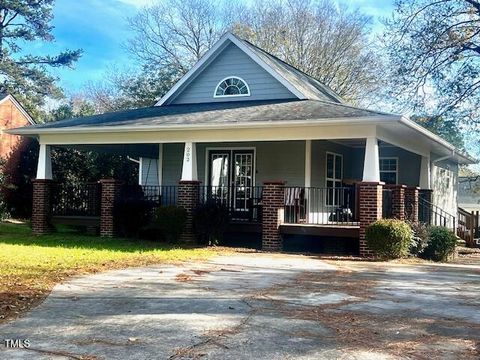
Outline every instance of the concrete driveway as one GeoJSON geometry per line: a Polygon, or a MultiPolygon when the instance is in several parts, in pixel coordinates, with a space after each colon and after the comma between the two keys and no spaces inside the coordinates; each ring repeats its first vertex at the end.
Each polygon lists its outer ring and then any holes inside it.
{"type": "Polygon", "coordinates": [[[327,359],[393,359],[398,358],[479,359],[480,352],[480,267],[453,265],[408,265],[346,261],[328,262],[305,256],[256,254],[238,254],[214,259],[207,263],[161,266],[115,271],[78,278],[57,286],[44,303],[22,318],[0,327],[0,339],[30,339],[30,349],[7,349],[0,343],[0,358],[11,359],[327,359]]]}

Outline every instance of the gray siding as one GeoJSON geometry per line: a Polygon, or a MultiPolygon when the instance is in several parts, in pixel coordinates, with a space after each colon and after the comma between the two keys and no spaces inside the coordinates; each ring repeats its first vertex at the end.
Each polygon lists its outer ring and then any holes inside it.
{"type": "MultiPolygon", "coordinates": [[[[434,164],[432,174],[433,203],[440,208],[456,217],[458,202],[457,204],[458,185],[458,164],[451,161],[445,160],[434,164]]],[[[432,160],[439,157],[433,154],[432,153],[432,160]]]]}
{"type": "Polygon", "coordinates": [[[184,89],[169,103],[177,104],[231,101],[260,100],[279,99],[285,99],[296,98],[293,94],[261,67],[235,45],[230,44],[184,89]],[[218,83],[227,76],[238,76],[246,81],[250,89],[251,96],[243,97],[217,98],[213,97],[214,91],[218,83]]]}
{"type": "Polygon", "coordinates": [[[163,149],[163,185],[177,185],[181,178],[183,157],[184,145],[183,143],[181,144],[164,144],[163,149]]]}
{"type": "MultiPolygon", "coordinates": [[[[305,181],[305,141],[286,141],[282,142],[223,143],[202,143],[197,145],[198,178],[202,183],[206,183],[206,148],[228,148],[232,147],[247,148],[253,147],[256,151],[256,185],[260,185],[267,180],[283,180],[287,182],[287,186],[303,186],[305,181]]],[[[363,173],[364,149],[350,147],[324,140],[314,140],[312,144],[312,152],[311,187],[325,187],[326,152],[331,152],[343,155],[343,180],[361,180],[363,173]]],[[[386,148],[382,147],[380,151],[380,157],[399,157],[399,183],[411,186],[418,186],[419,180],[421,157],[399,148],[391,147],[386,148]]],[[[181,177],[184,144],[165,144],[163,156],[163,185],[176,185],[181,177]]]]}
{"type": "Polygon", "coordinates": [[[304,185],[304,176],[305,170],[304,163],[305,143],[302,141],[287,141],[285,142],[263,142],[241,143],[227,143],[197,144],[197,159],[199,180],[206,183],[206,148],[213,148],[244,147],[254,147],[256,151],[256,170],[255,179],[256,185],[262,185],[264,181],[271,180],[285,180],[289,186],[300,186],[304,185]]]}
{"type": "Polygon", "coordinates": [[[326,187],[326,153],[331,152],[343,155],[343,179],[349,179],[356,178],[355,175],[352,158],[353,149],[349,147],[331,142],[322,140],[312,141],[312,168],[311,187],[326,187]]]}
{"type": "Polygon", "coordinates": [[[159,185],[158,180],[158,159],[147,158],[143,157],[144,158],[140,158],[140,163],[141,169],[140,174],[141,178],[140,180],[142,185],[156,186],[159,185]]]}

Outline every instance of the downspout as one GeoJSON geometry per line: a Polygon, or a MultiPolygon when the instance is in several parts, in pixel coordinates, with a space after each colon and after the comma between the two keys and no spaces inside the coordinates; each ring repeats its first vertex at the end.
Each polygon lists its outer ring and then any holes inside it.
{"type": "Polygon", "coordinates": [[[455,150],[452,150],[452,153],[449,155],[444,156],[434,160],[432,162],[433,165],[441,161],[443,161],[451,158],[455,156],[455,150]]]}

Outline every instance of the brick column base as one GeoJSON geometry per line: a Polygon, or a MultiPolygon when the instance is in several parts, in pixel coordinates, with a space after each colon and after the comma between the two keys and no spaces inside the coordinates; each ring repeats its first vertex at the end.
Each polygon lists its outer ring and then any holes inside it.
{"type": "Polygon", "coordinates": [[[264,182],[262,197],[263,206],[262,211],[262,250],[269,251],[281,251],[283,247],[282,241],[279,230],[279,226],[283,220],[284,201],[285,191],[285,182],[278,181],[274,182],[264,182]]]}
{"type": "Polygon", "coordinates": [[[419,187],[407,187],[405,190],[405,209],[406,219],[410,221],[415,223],[419,221],[419,187]]]}
{"type": "Polygon", "coordinates": [[[123,182],[118,180],[112,179],[103,179],[99,181],[101,185],[101,201],[100,224],[100,235],[103,237],[112,237],[116,235],[116,231],[117,229],[114,216],[115,206],[116,201],[118,198],[123,182]]]}
{"type": "Polygon", "coordinates": [[[50,233],[54,229],[51,223],[51,194],[53,181],[48,179],[36,179],[32,181],[33,187],[33,196],[32,219],[32,232],[38,235],[50,233]]]}
{"type": "Polygon", "coordinates": [[[366,228],[371,224],[382,218],[382,196],[383,182],[363,182],[359,184],[360,191],[359,196],[359,218],[360,222],[359,251],[360,256],[367,257],[371,257],[375,255],[367,246],[365,236],[366,228]]]}
{"type": "Polygon", "coordinates": [[[199,202],[200,188],[200,181],[180,181],[178,191],[178,206],[182,207],[186,210],[187,214],[187,219],[184,230],[180,237],[180,241],[190,243],[195,242],[195,235],[193,229],[193,213],[199,202]]]}
{"type": "Polygon", "coordinates": [[[392,192],[392,212],[394,219],[405,220],[405,192],[408,186],[404,185],[389,185],[391,184],[383,186],[387,189],[390,189],[392,192]]]}

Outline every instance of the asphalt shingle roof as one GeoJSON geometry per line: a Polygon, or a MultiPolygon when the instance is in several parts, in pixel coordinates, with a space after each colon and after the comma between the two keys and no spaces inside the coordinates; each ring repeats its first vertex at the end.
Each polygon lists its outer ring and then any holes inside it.
{"type": "Polygon", "coordinates": [[[53,129],[70,127],[74,128],[102,126],[148,126],[171,125],[184,125],[203,124],[207,125],[218,124],[267,122],[278,123],[284,121],[302,121],[341,118],[354,118],[384,116],[388,114],[357,108],[337,103],[314,100],[277,100],[275,101],[246,101],[156,106],[70,119],[33,126],[29,128],[53,129]]]}

